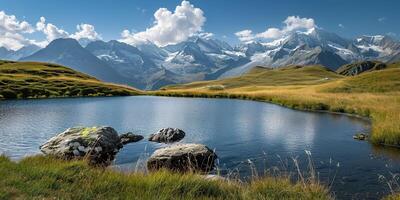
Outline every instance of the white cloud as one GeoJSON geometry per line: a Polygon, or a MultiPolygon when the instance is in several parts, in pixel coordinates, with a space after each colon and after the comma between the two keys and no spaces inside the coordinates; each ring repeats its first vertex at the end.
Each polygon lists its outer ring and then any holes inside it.
{"type": "Polygon", "coordinates": [[[265,31],[260,33],[255,33],[255,34],[250,30],[245,30],[235,33],[239,40],[243,42],[247,42],[252,41],[256,39],[277,39],[289,34],[295,31],[300,31],[304,30],[307,31],[313,28],[317,27],[313,18],[301,18],[298,16],[288,16],[283,22],[284,26],[281,28],[274,28],[276,27],[269,28],[265,31]]]}
{"type": "Polygon", "coordinates": [[[344,25],[342,24],[338,24],[338,27],[343,28],[344,28],[344,25]]]}
{"type": "Polygon", "coordinates": [[[258,38],[262,38],[273,39],[282,37],[285,33],[284,31],[277,28],[268,28],[265,32],[259,33],[256,35],[258,38]]]}
{"type": "Polygon", "coordinates": [[[283,22],[287,25],[286,26],[284,29],[284,31],[292,31],[296,30],[307,29],[307,30],[315,27],[316,26],[313,18],[301,18],[298,16],[290,16],[283,22]]]}
{"type": "Polygon", "coordinates": [[[16,50],[22,47],[28,43],[29,43],[29,39],[28,41],[24,36],[24,34],[29,34],[34,32],[34,30],[30,24],[28,22],[24,21],[20,21],[13,15],[7,15],[4,11],[0,11],[0,46],[5,47],[8,49],[16,50]]]}
{"type": "Polygon", "coordinates": [[[50,42],[55,39],[62,38],[73,38],[77,40],[85,39],[86,40],[92,41],[102,39],[100,35],[95,31],[95,27],[93,25],[89,24],[85,24],[83,23],[76,26],[77,31],[75,33],[71,34],[64,30],[51,23],[46,23],[46,21],[45,17],[41,17],[39,21],[38,21],[36,25],[36,29],[44,33],[46,37],[46,40],[39,42],[35,42],[35,44],[41,46],[45,46],[50,42]]]}
{"type": "Polygon", "coordinates": [[[147,41],[150,41],[160,46],[164,46],[170,44],[175,44],[187,40],[191,36],[201,31],[206,19],[202,10],[193,6],[189,1],[182,1],[182,3],[176,7],[174,12],[169,11],[167,8],[159,8],[154,14],[155,21],[152,27],[148,28],[144,31],[133,33],[128,30],[124,30],[121,34],[121,41],[130,44],[135,44],[147,41]]]}
{"type": "Polygon", "coordinates": [[[81,24],[77,25],[77,32],[71,35],[70,37],[75,39],[78,40],[83,39],[87,39],[92,41],[102,39],[100,35],[95,31],[95,27],[93,25],[87,24],[81,24]]]}
{"type": "Polygon", "coordinates": [[[378,21],[382,23],[382,22],[386,21],[386,17],[381,17],[377,19],[379,20],[378,21]]]}
{"type": "Polygon", "coordinates": [[[69,33],[64,30],[59,28],[53,24],[49,23],[46,23],[46,21],[45,17],[40,17],[40,20],[37,22],[36,27],[37,30],[43,32],[45,35],[48,42],[58,38],[64,38],[69,37],[69,33]]]}
{"type": "Polygon", "coordinates": [[[238,38],[240,41],[245,42],[250,41],[255,39],[255,37],[252,32],[251,30],[243,30],[241,31],[235,33],[235,34],[238,38]]]}

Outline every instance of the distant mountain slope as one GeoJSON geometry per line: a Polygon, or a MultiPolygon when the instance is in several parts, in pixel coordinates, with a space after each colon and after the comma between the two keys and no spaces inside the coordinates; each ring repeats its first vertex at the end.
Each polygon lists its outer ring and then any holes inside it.
{"type": "Polygon", "coordinates": [[[387,36],[362,36],[353,40],[345,39],[333,33],[331,33],[319,28],[315,28],[307,32],[295,32],[283,38],[266,43],[256,42],[252,42],[241,44],[234,50],[244,53],[250,58],[250,62],[226,72],[220,77],[227,77],[236,76],[244,73],[253,67],[259,65],[275,67],[279,67],[293,64],[300,65],[304,65],[321,64],[335,71],[341,65],[363,60],[378,60],[384,62],[394,62],[400,59],[400,42],[387,36]]]}
{"type": "Polygon", "coordinates": [[[229,89],[241,87],[249,87],[272,86],[299,85],[309,85],[320,84],[325,83],[343,77],[330,70],[324,67],[320,66],[299,66],[293,65],[279,68],[275,68],[255,67],[248,72],[241,76],[218,80],[211,81],[197,82],[182,85],[168,86],[164,88],[173,90],[178,89],[186,89],[205,88],[215,86],[220,86],[225,89],[229,89]]]}
{"type": "Polygon", "coordinates": [[[301,90],[308,93],[308,87],[313,93],[317,92],[323,95],[330,93],[373,93],[400,92],[400,63],[396,63],[387,68],[379,70],[371,70],[355,76],[342,76],[322,66],[289,66],[278,68],[274,68],[256,67],[241,76],[218,80],[210,81],[202,81],[179,85],[169,86],[163,88],[162,92],[176,92],[182,94],[220,93],[227,94],[234,92],[249,92],[272,91],[278,94],[287,90],[301,90]]]}
{"type": "Polygon", "coordinates": [[[80,96],[122,96],[139,94],[140,91],[130,87],[102,82],[90,76],[63,66],[47,63],[0,61],[0,99],[31,98],[65,97],[80,96]]]}
{"type": "Polygon", "coordinates": [[[389,61],[388,62],[388,63],[399,62],[400,60],[400,52],[398,53],[393,56],[392,55],[392,59],[391,57],[389,61]]]}
{"type": "Polygon", "coordinates": [[[201,74],[206,76],[214,73],[224,68],[235,68],[249,62],[249,59],[242,53],[234,51],[233,47],[226,43],[215,39],[195,37],[193,37],[188,40],[174,45],[169,45],[163,48],[170,53],[162,65],[167,69],[173,72],[184,76],[189,75],[201,74]]]}
{"type": "Polygon", "coordinates": [[[17,60],[23,57],[25,57],[31,55],[36,52],[41,48],[35,45],[27,45],[16,51],[12,50],[9,50],[4,47],[0,47],[0,59],[7,60],[17,60]]]}
{"type": "Polygon", "coordinates": [[[365,61],[361,62],[358,62],[345,65],[344,65],[339,68],[338,68],[336,72],[342,75],[351,76],[359,75],[360,74],[364,72],[370,71],[377,70],[385,69],[387,66],[386,64],[378,61],[365,61]]]}
{"type": "Polygon", "coordinates": [[[114,70],[122,77],[129,80],[130,85],[143,89],[148,87],[148,80],[155,74],[163,70],[163,68],[157,65],[136,47],[113,40],[108,42],[100,41],[96,41],[88,44],[85,49],[86,49],[94,55],[105,63],[114,70]]]}
{"type": "MultiPolygon", "coordinates": [[[[242,75],[256,66],[266,66],[277,68],[289,65],[323,65],[334,71],[343,65],[355,62],[366,61],[396,62],[400,60],[400,42],[390,37],[378,35],[374,36],[361,36],[353,40],[344,38],[320,28],[314,28],[307,31],[296,31],[273,41],[249,41],[233,47],[225,42],[209,37],[193,36],[182,42],[160,47],[149,41],[138,44],[131,45],[117,41],[97,41],[91,42],[84,48],[74,39],[56,39],[45,48],[20,60],[44,61],[66,65],[102,80],[130,85],[141,89],[152,90],[170,84],[178,84],[196,81],[220,79],[242,75]]],[[[4,48],[0,48],[0,57],[9,58],[17,53],[4,48]]],[[[20,50],[18,57],[29,52],[29,48],[20,50]]]]}
{"type": "Polygon", "coordinates": [[[129,84],[129,81],[120,76],[117,72],[101,60],[82,47],[76,40],[72,39],[56,39],[51,42],[48,46],[42,49],[30,56],[19,59],[22,61],[34,61],[55,63],[71,67],[72,69],[88,74],[97,78],[101,80],[111,82],[118,83],[129,84]]]}

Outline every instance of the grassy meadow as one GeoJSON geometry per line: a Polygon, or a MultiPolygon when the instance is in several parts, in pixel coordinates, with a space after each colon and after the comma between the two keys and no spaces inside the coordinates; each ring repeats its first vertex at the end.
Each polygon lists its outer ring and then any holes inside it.
{"type": "Polygon", "coordinates": [[[332,199],[327,189],[317,183],[310,182],[306,184],[298,183],[292,183],[286,178],[278,178],[268,177],[256,179],[249,183],[240,183],[235,181],[213,180],[208,180],[198,174],[177,174],[166,171],[161,171],[148,174],[136,173],[123,173],[112,170],[92,167],[83,161],[66,161],[44,156],[29,157],[14,163],[4,156],[0,156],[0,199],[136,199],[140,200],[155,199],[163,200],[172,199],[199,199],[203,200],[212,199],[252,200],[257,199],[261,200],[272,199],[332,199]]]}
{"type": "Polygon", "coordinates": [[[400,122],[400,98],[400,63],[394,63],[389,65],[386,69],[366,72],[356,76],[342,76],[321,66],[291,66],[275,69],[257,67],[242,76],[218,80],[197,82],[180,85],[167,86],[158,91],[152,92],[152,95],[196,97],[235,98],[269,102],[295,109],[304,110],[312,110],[336,112],[353,114],[370,118],[372,122],[372,133],[370,139],[373,143],[380,144],[400,146],[400,122]]]}
{"type": "Polygon", "coordinates": [[[34,62],[22,62],[0,61],[0,99],[16,99],[39,98],[69,97],[86,96],[122,96],[135,95],[140,93],[139,90],[126,86],[102,82],[94,78],[83,73],[78,72],[69,68],[54,64],[34,62]]]}

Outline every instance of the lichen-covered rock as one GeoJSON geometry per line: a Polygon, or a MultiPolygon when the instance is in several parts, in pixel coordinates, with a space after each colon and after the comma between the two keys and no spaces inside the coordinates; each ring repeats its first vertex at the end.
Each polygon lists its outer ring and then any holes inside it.
{"type": "Polygon", "coordinates": [[[75,128],[70,128],[52,138],[42,145],[41,144],[40,149],[44,154],[51,155],[65,159],[80,158],[87,158],[93,164],[108,165],[113,161],[116,154],[119,150],[123,146],[121,142],[117,132],[111,127],[73,127],[75,128]]]}
{"type": "Polygon", "coordinates": [[[358,133],[352,137],[354,138],[352,139],[360,140],[364,140],[368,139],[368,136],[366,134],[362,133],[358,133]]]}
{"type": "Polygon", "coordinates": [[[164,168],[174,171],[181,172],[191,171],[204,172],[208,172],[212,170],[215,166],[215,160],[217,159],[217,155],[211,150],[207,146],[200,144],[178,144],[156,150],[147,161],[147,166],[149,170],[156,170],[164,168]]]}
{"type": "Polygon", "coordinates": [[[144,137],[142,135],[138,135],[131,133],[133,132],[130,132],[120,135],[120,139],[122,144],[124,145],[130,143],[137,142],[143,139],[144,137]]]}
{"type": "Polygon", "coordinates": [[[150,141],[162,143],[170,143],[179,141],[183,139],[185,135],[185,133],[183,130],[175,128],[162,128],[164,129],[160,129],[157,133],[153,134],[150,135],[149,140],[150,141]]]}

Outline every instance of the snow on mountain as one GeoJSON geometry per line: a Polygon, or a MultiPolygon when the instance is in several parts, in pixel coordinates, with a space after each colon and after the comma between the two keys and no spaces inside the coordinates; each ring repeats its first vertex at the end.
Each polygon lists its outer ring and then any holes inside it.
{"type": "Polygon", "coordinates": [[[287,36],[273,41],[263,43],[255,41],[239,45],[235,50],[244,53],[251,61],[240,67],[224,73],[221,77],[236,76],[257,65],[276,67],[292,64],[306,65],[313,64],[321,64],[333,70],[337,69],[341,65],[352,62],[363,60],[375,60],[386,61],[393,60],[395,55],[400,52],[400,43],[397,41],[387,36],[363,36],[353,41],[343,38],[334,33],[331,33],[319,28],[314,28],[304,32],[294,32],[287,36]]]}
{"type": "Polygon", "coordinates": [[[385,62],[398,61],[400,56],[400,42],[389,37],[380,35],[374,36],[362,36],[352,40],[343,38],[334,33],[331,33],[319,28],[312,28],[305,32],[297,31],[272,41],[249,41],[233,47],[223,41],[212,38],[205,38],[198,36],[194,36],[183,42],[177,44],[160,47],[149,41],[138,44],[134,46],[116,41],[105,42],[101,41],[78,41],[71,39],[61,39],[53,41],[45,48],[38,51],[39,47],[28,46],[16,51],[0,48],[0,59],[18,59],[27,60],[48,61],[66,65],[104,80],[132,85],[141,89],[156,89],[164,85],[222,78],[243,74],[255,66],[278,67],[288,65],[307,65],[318,64],[323,65],[333,70],[344,64],[364,60],[377,60],[385,62]],[[83,48],[82,43],[87,46],[83,48]]]}
{"type": "Polygon", "coordinates": [[[129,82],[118,74],[115,70],[109,67],[106,63],[99,59],[90,52],[81,46],[75,39],[65,38],[59,38],[61,39],[56,39],[51,42],[44,48],[40,50],[29,56],[19,59],[25,61],[36,61],[56,63],[70,67],[75,70],[88,74],[97,78],[101,80],[118,83],[129,84],[129,82]]]}
{"type": "Polygon", "coordinates": [[[247,60],[245,54],[234,50],[230,45],[225,42],[219,40],[208,38],[192,37],[187,41],[173,45],[169,45],[163,48],[169,52],[169,56],[165,59],[163,66],[175,73],[183,75],[204,74],[211,74],[223,68],[229,67],[236,67],[244,64],[243,59],[247,60]]]}

